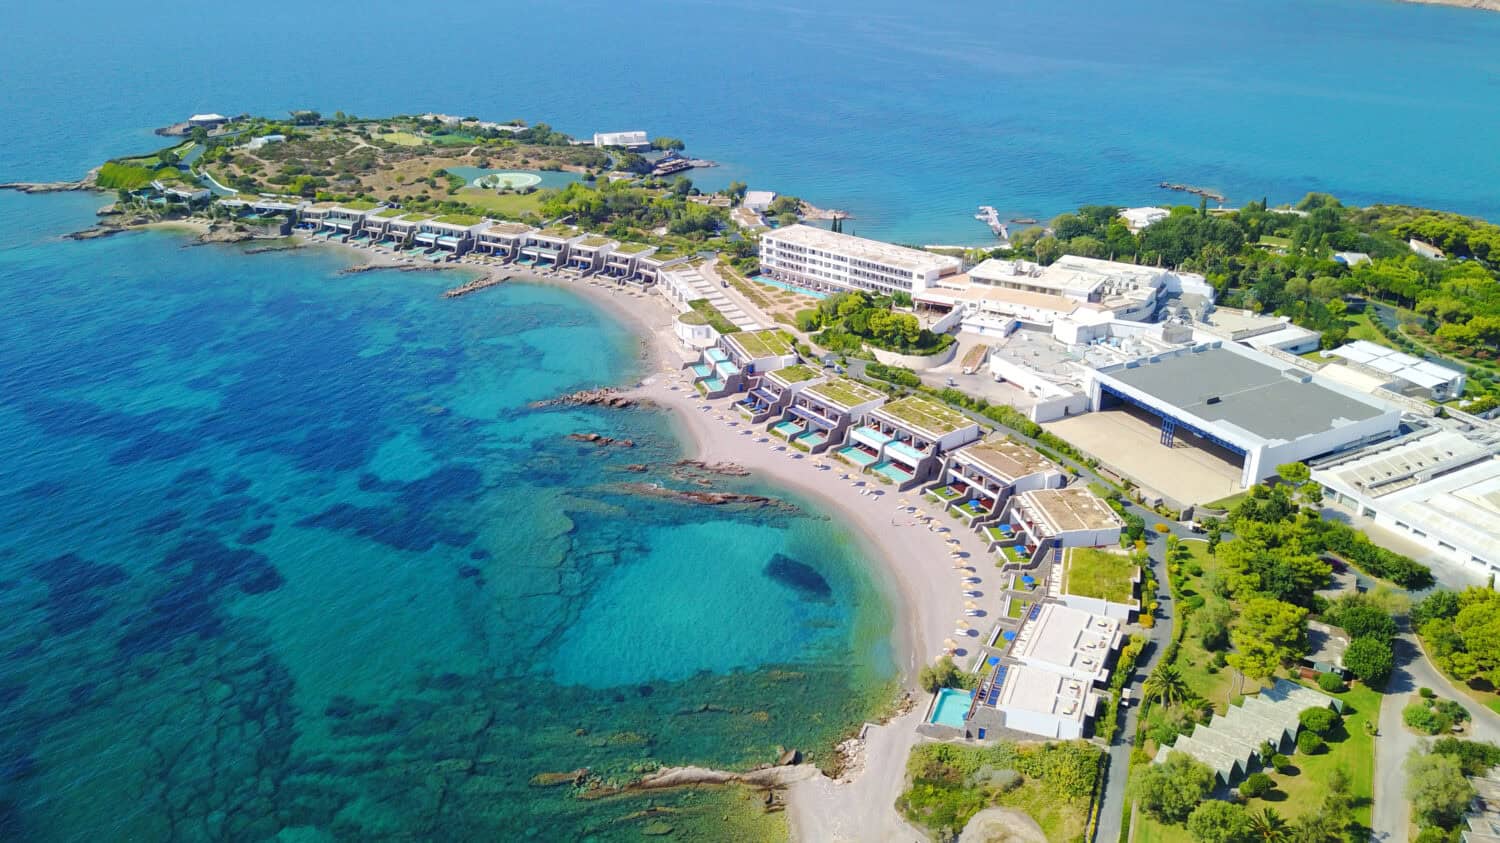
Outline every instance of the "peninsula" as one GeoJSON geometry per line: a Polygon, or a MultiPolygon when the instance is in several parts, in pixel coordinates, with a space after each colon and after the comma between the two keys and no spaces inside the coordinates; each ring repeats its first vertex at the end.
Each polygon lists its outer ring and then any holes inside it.
{"type": "MultiPolygon", "coordinates": [[[[106,231],[170,222],[218,239],[262,238],[348,250],[361,266],[457,270],[452,307],[470,306],[500,284],[565,285],[617,312],[645,338],[645,377],[618,393],[610,386],[538,402],[532,409],[665,407],[693,447],[668,475],[708,488],[722,475],[767,478],[822,502],[864,540],[893,601],[902,693],[885,722],[855,728],[838,747],[782,748],[754,771],[654,770],[623,786],[580,770],[536,771],[535,786],[570,785],[580,797],[725,782],[784,792],[791,831],[804,840],[946,838],[963,831],[1028,839],[1117,839],[1129,822],[1155,840],[1272,814],[1316,839],[1339,840],[1369,828],[1404,834],[1403,797],[1375,781],[1407,761],[1373,741],[1389,676],[1427,662],[1395,644],[1408,590],[1482,579],[1500,564],[1500,512],[1490,491],[1500,485],[1495,348],[1500,339],[1500,227],[1457,215],[1397,206],[1351,207],[1316,193],[1291,207],[1078,208],[993,249],[922,250],[853,236],[800,199],[734,185],[708,196],[659,163],[685,144],[628,132],[581,143],[546,128],[430,115],[371,120],[296,112],[289,121],[211,116],[163,151],[110,161],[72,188],[116,191],[106,231]]],[[[1489,677],[1477,639],[1466,638],[1471,605],[1500,609],[1477,589],[1427,597],[1420,631],[1453,677],[1469,684],[1489,677]]],[[[640,463],[617,488],[679,507],[792,507],[770,496],[665,487],[640,463]]],[[[1463,722],[1462,703],[1427,699],[1406,719],[1444,732],[1463,722]]],[[[635,447],[603,433],[571,432],[569,439],[588,449],[635,447]]],[[[820,585],[787,558],[777,572],[815,593],[820,585]]],[[[1464,811],[1413,817],[1447,834],[1464,811]]]]}

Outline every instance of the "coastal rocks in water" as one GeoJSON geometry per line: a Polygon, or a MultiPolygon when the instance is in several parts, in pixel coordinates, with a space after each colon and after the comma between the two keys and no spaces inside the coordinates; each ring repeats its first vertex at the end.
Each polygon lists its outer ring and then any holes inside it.
{"type": "Polygon", "coordinates": [[[589,433],[569,433],[568,438],[575,441],[591,443],[602,447],[613,445],[628,448],[636,447],[632,439],[618,439],[591,432],[589,433]]]}
{"type": "Polygon", "coordinates": [[[579,768],[571,771],[561,772],[547,772],[539,773],[531,777],[529,784],[534,787],[551,787],[565,784],[580,785],[588,776],[588,768],[579,768]]]}
{"type": "Polygon", "coordinates": [[[713,506],[738,505],[757,507],[775,508],[794,513],[798,511],[797,507],[784,501],[766,496],[753,494],[675,489],[648,483],[622,483],[618,488],[628,493],[685,503],[713,506]]]}
{"type": "Polygon", "coordinates": [[[645,464],[630,464],[622,467],[623,471],[634,473],[644,473],[649,471],[649,466],[645,464]]]}
{"type": "Polygon", "coordinates": [[[593,800],[633,792],[660,790],[705,785],[743,784],[758,787],[784,787],[822,775],[816,765],[802,763],[788,766],[765,767],[743,773],[715,770],[694,766],[665,768],[645,776],[634,782],[618,787],[599,785],[581,794],[581,798],[593,800]]]}
{"type": "Polygon", "coordinates": [[[741,477],[750,475],[749,470],[733,462],[708,462],[696,459],[682,459],[673,464],[675,468],[692,469],[717,475],[741,477]]]}
{"type": "Polygon", "coordinates": [[[801,762],[801,755],[799,751],[793,748],[785,750],[778,758],[775,764],[778,767],[793,766],[801,762]]]}
{"type": "Polygon", "coordinates": [[[778,553],[773,556],[764,569],[766,576],[811,598],[820,601],[826,601],[832,598],[832,589],[828,582],[811,566],[783,554],[778,553]]]}
{"type": "Polygon", "coordinates": [[[0,183],[0,190],[14,190],[28,194],[39,193],[76,191],[97,189],[95,180],[100,168],[94,168],[83,178],[76,181],[32,182],[18,182],[0,183]]]}
{"type": "Polygon", "coordinates": [[[78,231],[65,235],[65,239],[76,240],[86,240],[97,239],[114,235],[127,230],[127,225],[110,222],[106,222],[78,231]]]}
{"type": "Polygon", "coordinates": [[[256,239],[257,235],[245,228],[216,222],[210,225],[208,230],[199,235],[198,239],[199,243],[233,243],[256,239]]]}
{"type": "Polygon", "coordinates": [[[595,389],[583,390],[555,398],[532,402],[529,407],[535,409],[556,406],[598,406],[614,409],[624,409],[636,406],[639,402],[635,399],[621,394],[617,389],[605,387],[595,389]]]}

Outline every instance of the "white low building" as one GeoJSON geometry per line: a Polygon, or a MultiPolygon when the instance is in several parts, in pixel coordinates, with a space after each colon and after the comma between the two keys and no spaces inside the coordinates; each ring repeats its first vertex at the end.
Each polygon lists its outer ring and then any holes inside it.
{"type": "Polygon", "coordinates": [[[1364,340],[1357,340],[1323,353],[1324,358],[1334,358],[1371,377],[1384,380],[1384,388],[1406,394],[1416,393],[1441,403],[1461,396],[1467,379],[1463,370],[1454,369],[1364,340]]]}
{"type": "Polygon", "coordinates": [[[881,294],[900,292],[914,295],[933,285],[942,277],[957,274],[963,265],[960,259],[799,224],[765,232],[760,238],[759,247],[761,271],[769,277],[813,289],[836,292],[858,290],[881,294]]]}
{"type": "Polygon", "coordinates": [[[1153,207],[1123,208],[1119,214],[1126,226],[1133,234],[1137,234],[1145,228],[1170,216],[1170,212],[1167,208],[1153,207]]]}
{"type": "Polygon", "coordinates": [[[776,192],[767,190],[754,190],[745,192],[741,206],[758,214],[764,214],[777,197],[776,192]]]}
{"type": "Polygon", "coordinates": [[[650,148],[650,140],[646,131],[626,131],[622,132],[594,133],[593,138],[593,146],[598,147],[619,147],[634,151],[638,151],[650,148]]]}
{"type": "Polygon", "coordinates": [[[1313,464],[1312,480],[1322,486],[1324,503],[1370,519],[1380,526],[1417,543],[1480,577],[1500,572],[1500,462],[1494,442],[1450,430],[1433,430],[1376,444],[1340,458],[1331,458],[1313,464]]]}
{"type": "Polygon", "coordinates": [[[1107,503],[1084,486],[1071,486],[1066,488],[1034,490],[1015,495],[1006,507],[1004,518],[1025,548],[1025,557],[1032,558],[1039,547],[1047,546],[1059,550],[1071,547],[1094,547],[1118,544],[1123,523],[1107,503]]]}
{"type": "Polygon", "coordinates": [[[1123,640],[1120,620],[1069,607],[1058,603],[1046,602],[1033,609],[1035,618],[1028,616],[1008,650],[1007,656],[1026,665],[1056,672],[1073,680],[1090,685],[1107,682],[1113,653],[1123,640]]]}

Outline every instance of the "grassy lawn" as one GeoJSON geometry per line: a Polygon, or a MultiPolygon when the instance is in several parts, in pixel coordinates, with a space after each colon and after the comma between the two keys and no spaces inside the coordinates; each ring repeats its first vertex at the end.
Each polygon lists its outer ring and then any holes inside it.
{"type": "Polygon", "coordinates": [[[421,137],[412,133],[403,131],[396,131],[394,132],[377,134],[373,137],[377,140],[401,146],[419,146],[425,144],[427,141],[421,137]]]}
{"type": "Polygon", "coordinates": [[[1292,241],[1288,238],[1270,235],[1262,235],[1259,240],[1258,243],[1285,249],[1292,247],[1292,241]]]}
{"type": "Polygon", "coordinates": [[[1133,578],[1138,566],[1125,554],[1107,552],[1091,548],[1072,548],[1066,554],[1062,587],[1065,593],[1120,603],[1130,600],[1133,595],[1133,578]]]}
{"type": "Polygon", "coordinates": [[[1374,764],[1374,738],[1366,731],[1365,723],[1378,722],[1382,694],[1363,686],[1353,686],[1341,694],[1332,695],[1345,702],[1343,734],[1336,734],[1329,740],[1327,752],[1316,755],[1294,753],[1290,757],[1299,772],[1290,776],[1271,772],[1277,787],[1267,797],[1247,800],[1247,807],[1256,812],[1270,806],[1287,818],[1319,809],[1323,800],[1325,784],[1334,769],[1342,767],[1349,776],[1355,816],[1362,825],[1370,827],[1374,764]]]}
{"type": "Polygon", "coordinates": [[[545,190],[538,190],[528,194],[513,193],[501,194],[478,188],[465,188],[458,191],[455,198],[465,203],[510,218],[519,218],[528,213],[539,214],[542,203],[551,191],[545,190]]]}
{"type": "Polygon", "coordinates": [[[1215,501],[1203,504],[1205,508],[1220,510],[1230,510],[1248,495],[1248,492],[1240,492],[1215,501]]]}
{"type": "Polygon", "coordinates": [[[1023,616],[1029,604],[1023,600],[1017,600],[1013,599],[1009,604],[1007,612],[1007,617],[1012,618],[1019,618],[1023,616]]]}
{"type": "Polygon", "coordinates": [[[1024,785],[1003,795],[997,800],[997,804],[1022,810],[1038,823],[1048,841],[1069,841],[1081,839],[1087,823],[1086,806],[1087,800],[1073,800],[1059,799],[1055,791],[1042,782],[1029,779],[1024,785]]]}
{"type": "Polygon", "coordinates": [[[1360,313],[1348,317],[1345,321],[1350,326],[1347,337],[1347,341],[1364,340],[1388,347],[1390,344],[1371,322],[1372,316],[1368,313],[1360,313]]]}
{"type": "MultiPolygon", "coordinates": [[[[1199,640],[1190,632],[1183,636],[1176,663],[1184,679],[1192,690],[1212,704],[1216,712],[1224,713],[1235,688],[1235,674],[1227,668],[1213,669],[1213,654],[1205,650],[1199,640]]],[[[1202,540],[1183,540],[1182,545],[1189,552],[1189,560],[1184,562],[1182,599],[1202,593],[1204,576],[1218,564],[1213,555],[1208,552],[1207,542],[1202,540]],[[1194,565],[1201,573],[1193,575],[1194,565]]],[[[1246,683],[1245,689],[1253,690],[1253,683],[1246,683]]]]}
{"type": "MultiPolygon", "coordinates": [[[[1373,737],[1366,732],[1365,723],[1377,720],[1382,696],[1377,692],[1359,685],[1335,696],[1345,701],[1344,730],[1329,741],[1328,750],[1318,756],[1293,753],[1290,757],[1298,772],[1286,776],[1269,770],[1276,788],[1266,797],[1246,800],[1246,809],[1256,813],[1271,807],[1288,820],[1302,814],[1319,810],[1325,793],[1325,783],[1333,770],[1342,767],[1348,773],[1356,820],[1368,828],[1371,821],[1374,762],[1373,737]]],[[[1193,843],[1193,838],[1184,827],[1163,825],[1141,814],[1135,839],[1139,843],[1193,843]]]]}

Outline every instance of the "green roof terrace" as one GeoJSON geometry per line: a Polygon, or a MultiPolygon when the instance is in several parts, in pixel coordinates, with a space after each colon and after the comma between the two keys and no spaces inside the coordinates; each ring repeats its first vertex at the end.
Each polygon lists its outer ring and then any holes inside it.
{"type": "Polygon", "coordinates": [[[598,248],[608,245],[614,241],[610,238],[598,235],[589,235],[578,241],[577,245],[589,248],[598,248]]]}
{"type": "Polygon", "coordinates": [[[388,219],[395,218],[403,215],[403,209],[394,207],[389,207],[374,213],[376,217],[388,219]]]}
{"type": "Polygon", "coordinates": [[[778,329],[768,329],[766,330],[736,333],[725,340],[735,345],[751,359],[756,359],[789,355],[793,353],[793,341],[790,335],[778,329]]]}
{"type": "Polygon", "coordinates": [[[400,217],[401,220],[411,222],[420,222],[432,219],[432,215],[419,212],[415,212],[400,217]]]}
{"type": "Polygon", "coordinates": [[[883,406],[877,412],[889,419],[937,438],[975,424],[962,414],[944,405],[920,396],[909,396],[883,406]]]}
{"type": "Polygon", "coordinates": [[[1065,554],[1061,589],[1064,594],[1081,597],[1101,599],[1113,603],[1134,603],[1134,585],[1139,573],[1139,566],[1126,554],[1109,552],[1093,548],[1070,548],[1065,554]]]}
{"type": "Polygon", "coordinates": [[[368,211],[373,210],[378,206],[376,202],[365,200],[352,200],[339,203],[339,207],[350,210],[363,211],[368,211]]]}
{"type": "Polygon", "coordinates": [[[578,235],[578,231],[565,226],[550,226],[539,231],[537,235],[562,239],[570,239],[578,235]]]}
{"type": "Polygon", "coordinates": [[[630,255],[637,254],[648,250],[652,248],[649,244],[633,243],[619,243],[616,247],[614,251],[619,254],[630,255]]]}
{"type": "Polygon", "coordinates": [[[802,394],[849,409],[883,398],[885,393],[842,376],[836,376],[824,383],[808,387],[802,394]]]}
{"type": "Polygon", "coordinates": [[[779,369],[769,373],[768,377],[788,385],[812,380],[821,376],[821,372],[806,365],[798,364],[779,369]]]}
{"type": "Polygon", "coordinates": [[[481,217],[468,214],[452,213],[433,218],[433,222],[467,227],[476,225],[483,221],[481,217]]]}

